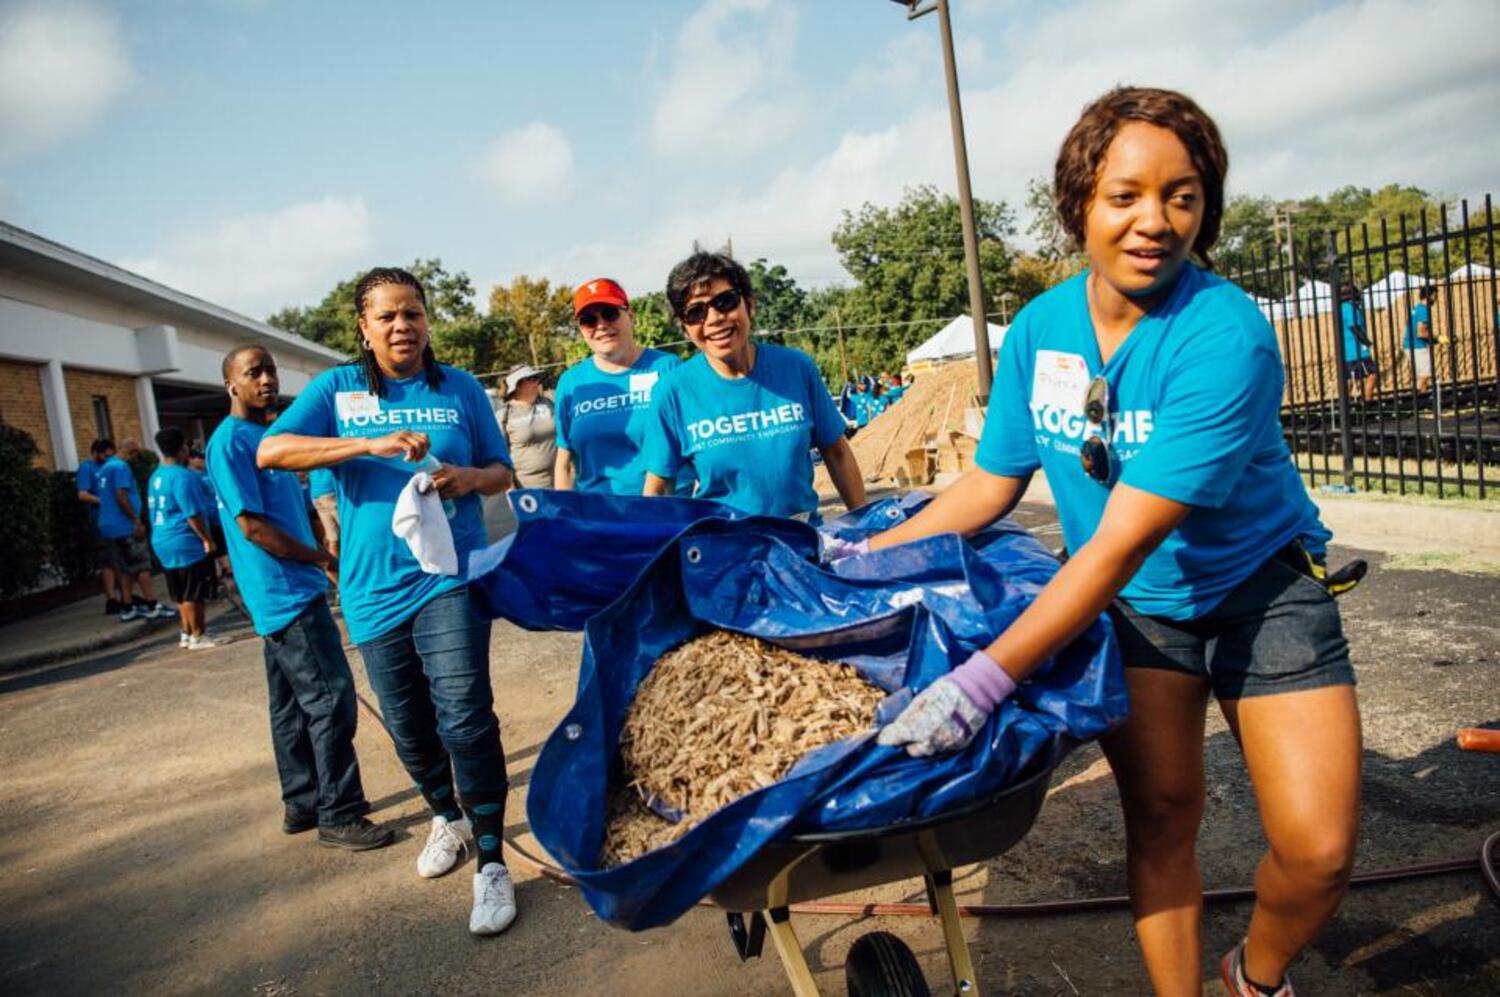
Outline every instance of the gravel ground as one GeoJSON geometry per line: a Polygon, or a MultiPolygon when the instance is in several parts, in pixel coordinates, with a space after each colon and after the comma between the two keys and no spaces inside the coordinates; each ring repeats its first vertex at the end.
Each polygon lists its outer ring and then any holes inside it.
{"type": "MultiPolygon", "coordinates": [[[[375,817],[401,829],[396,846],[354,856],[283,836],[267,734],[259,642],[241,625],[219,650],[189,654],[164,641],[0,678],[0,761],[7,775],[0,799],[0,992],[10,994],[136,993],[347,994],[649,994],[663,991],[750,995],[786,993],[785,978],[769,944],[764,958],[741,965],[733,956],[720,911],[696,910],[666,929],[633,935],[600,925],[573,891],[527,873],[519,875],[521,918],[505,937],[477,942],[465,930],[471,868],[437,881],[419,880],[411,867],[426,831],[423,809],[378,726],[362,715],[358,746],[375,817]]],[[[1425,560],[1421,570],[1382,570],[1379,554],[1365,553],[1376,569],[1342,604],[1359,676],[1366,737],[1365,805],[1359,865],[1363,869],[1475,854],[1482,836],[1500,826],[1500,758],[1456,751],[1452,734],[1459,725],[1500,725],[1500,577],[1457,573],[1425,560]]],[[[1293,969],[1301,993],[1334,995],[1500,993],[1500,908],[1473,871],[1356,890],[1321,940],[1293,969]]],[[[957,874],[960,903],[1002,903],[1117,894],[1124,886],[1122,839],[1114,785],[1096,749],[1086,747],[1065,762],[1035,829],[1012,853],[957,874]]],[[[1139,993],[1148,990],[1126,913],[965,921],[985,993],[1036,995],[1139,993]]],[[[572,698],[580,643],[576,635],[527,633],[497,624],[491,664],[515,787],[507,833],[527,846],[523,801],[534,753],[572,698]]],[[[1206,742],[1210,793],[1200,851],[1208,887],[1247,884],[1263,844],[1247,779],[1230,736],[1214,712],[1206,742]]],[[[912,945],[934,984],[948,976],[941,935],[926,919],[798,916],[793,919],[824,993],[842,993],[842,961],[852,940],[872,929],[892,930],[912,945]]],[[[1214,959],[1242,933],[1249,903],[1210,906],[1205,929],[1207,990],[1218,993],[1214,959]]],[[[920,884],[904,882],[859,895],[866,899],[920,899],[920,884]]],[[[1051,512],[1027,506],[1020,517],[1052,542],[1051,512]]]]}

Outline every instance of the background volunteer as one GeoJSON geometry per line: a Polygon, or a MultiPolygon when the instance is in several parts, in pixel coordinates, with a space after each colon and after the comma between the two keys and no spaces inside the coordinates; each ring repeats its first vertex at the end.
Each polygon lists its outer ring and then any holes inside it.
{"type": "Polygon", "coordinates": [[[103,544],[105,561],[114,571],[119,588],[120,620],[126,622],[136,619],[170,618],[175,610],[158,603],[151,575],[150,552],[147,545],[145,525],[141,518],[141,504],[137,482],[133,470],[119,454],[111,454],[96,471],[95,483],[100,497],[99,531],[103,544]],[[140,588],[141,598],[132,597],[132,586],[140,588]]]}
{"type": "MultiPolygon", "coordinates": [[[[646,472],[641,448],[649,426],[652,394],[659,377],[682,363],[676,356],[636,343],[628,295],[619,284],[605,277],[581,283],[574,293],[575,322],[592,355],[568,368],[559,380],[555,395],[557,419],[555,488],[626,495],[641,495],[646,472]]],[[[691,479],[684,486],[691,492],[691,479]]]]}
{"type": "Polygon", "coordinates": [[[527,488],[553,488],[555,466],[557,458],[555,404],[542,393],[541,373],[528,365],[521,365],[507,374],[503,381],[504,398],[497,416],[514,464],[516,486],[527,488]]]}
{"type": "Polygon", "coordinates": [[[113,442],[103,438],[92,441],[88,459],[80,463],[75,475],[78,498],[85,506],[92,545],[91,556],[101,569],[101,584],[105,597],[105,615],[117,615],[125,608],[118,599],[118,583],[112,564],[107,560],[104,541],[98,527],[101,508],[99,471],[103,463],[113,452],[113,442]]]}
{"type": "Polygon", "coordinates": [[[151,522],[151,545],[163,567],[170,596],[177,604],[181,625],[180,646],[193,650],[211,649],[217,644],[205,634],[206,603],[216,595],[216,576],[213,558],[214,544],[199,478],[186,464],[189,452],[184,433],[174,426],[158,431],[155,438],[162,461],[149,478],[147,489],[148,505],[151,522]]]}

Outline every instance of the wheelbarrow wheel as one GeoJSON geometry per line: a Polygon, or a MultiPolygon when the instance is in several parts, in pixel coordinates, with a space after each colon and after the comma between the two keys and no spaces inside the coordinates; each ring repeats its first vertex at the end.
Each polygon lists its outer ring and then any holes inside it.
{"type": "Polygon", "coordinates": [[[846,984],[849,997],[930,997],[930,991],[914,954],[904,942],[888,932],[874,932],[861,936],[851,947],[845,962],[846,984]]]}

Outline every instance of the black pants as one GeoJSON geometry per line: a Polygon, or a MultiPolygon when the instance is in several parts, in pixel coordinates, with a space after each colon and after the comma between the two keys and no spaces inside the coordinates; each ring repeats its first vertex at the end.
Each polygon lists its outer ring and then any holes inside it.
{"type": "Polygon", "coordinates": [[[322,594],[318,596],[283,630],[264,639],[264,656],[268,684],[272,743],[286,806],[317,815],[321,826],[343,824],[370,810],[364,795],[353,741],[358,721],[352,674],[335,624],[322,594]]]}

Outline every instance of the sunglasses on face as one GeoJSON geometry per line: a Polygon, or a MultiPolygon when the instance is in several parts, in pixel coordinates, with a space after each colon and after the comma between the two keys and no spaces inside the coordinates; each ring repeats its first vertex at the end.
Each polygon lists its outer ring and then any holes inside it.
{"type": "Polygon", "coordinates": [[[1080,459],[1087,476],[1106,486],[1112,484],[1116,467],[1110,444],[1114,434],[1114,421],[1110,408],[1110,396],[1109,385],[1104,375],[1093,378],[1086,391],[1083,402],[1083,411],[1090,426],[1099,426],[1099,432],[1090,434],[1080,449],[1080,459]]]}
{"type": "Polygon", "coordinates": [[[701,325],[706,319],[710,307],[721,315],[728,315],[737,309],[741,303],[742,297],[738,291],[731,289],[724,291],[705,301],[699,301],[689,306],[682,312],[681,317],[686,324],[694,326],[701,325]]]}
{"type": "Polygon", "coordinates": [[[621,311],[619,307],[612,305],[601,305],[588,307],[578,314],[577,321],[581,328],[592,328],[601,322],[608,323],[613,322],[619,318],[621,311]]]}

